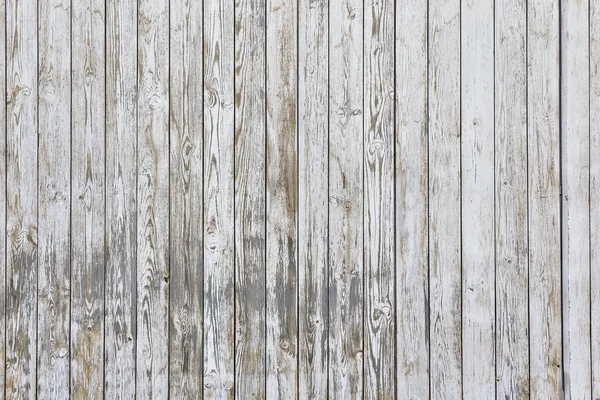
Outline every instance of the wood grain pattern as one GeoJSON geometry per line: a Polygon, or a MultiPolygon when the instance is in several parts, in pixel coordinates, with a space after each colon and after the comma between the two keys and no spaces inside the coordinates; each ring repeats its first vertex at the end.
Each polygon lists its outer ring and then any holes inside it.
{"type": "Polygon", "coordinates": [[[429,244],[428,145],[428,2],[424,0],[412,0],[404,5],[400,2],[396,2],[396,64],[395,68],[396,134],[396,165],[395,170],[396,212],[395,228],[396,242],[396,322],[397,398],[416,399],[428,399],[430,391],[429,380],[429,328],[430,324],[429,303],[429,244]]]}
{"type": "Polygon", "coordinates": [[[266,102],[265,95],[266,76],[265,43],[266,5],[265,0],[236,0],[235,5],[235,204],[235,314],[236,333],[235,338],[235,398],[265,398],[266,380],[266,218],[266,102]]]}
{"type": "Polygon", "coordinates": [[[526,2],[521,0],[503,0],[495,4],[495,112],[496,212],[496,394],[499,399],[509,396],[526,397],[530,396],[529,377],[528,319],[528,267],[527,150],[527,139],[526,10],[526,2]]]}
{"type": "Polygon", "coordinates": [[[7,193],[6,216],[7,249],[6,280],[6,380],[5,395],[10,398],[35,398],[37,391],[37,305],[38,199],[37,110],[38,85],[37,72],[37,8],[34,2],[18,0],[6,0],[6,47],[7,61],[6,65],[7,113],[6,129],[7,161],[7,176],[6,187],[7,193]]]}
{"type": "Polygon", "coordinates": [[[590,302],[591,296],[590,275],[590,141],[589,18],[589,2],[561,1],[561,22],[565,28],[561,33],[561,51],[564,56],[561,60],[561,138],[562,186],[563,290],[563,345],[565,369],[565,399],[591,399],[591,327],[590,302]]]}
{"type": "Polygon", "coordinates": [[[363,198],[364,204],[363,221],[365,273],[364,292],[364,398],[391,399],[395,397],[395,316],[394,279],[395,274],[394,239],[394,171],[395,167],[394,112],[394,1],[382,0],[365,5],[364,14],[364,94],[363,107],[365,114],[363,121],[364,181],[363,198]]]}
{"type": "Polygon", "coordinates": [[[227,0],[205,0],[204,5],[204,134],[204,353],[204,396],[208,399],[233,399],[235,394],[234,383],[234,339],[235,307],[234,276],[235,269],[234,258],[234,124],[234,3],[227,0]]]}
{"type": "Polygon", "coordinates": [[[137,262],[137,178],[137,136],[136,132],[137,108],[137,43],[127,39],[137,34],[137,3],[123,0],[105,0],[106,10],[106,172],[106,214],[105,237],[106,254],[105,279],[105,342],[104,365],[105,374],[104,391],[105,398],[132,400],[135,395],[136,358],[137,262]]]}
{"type": "Polygon", "coordinates": [[[85,399],[102,399],[104,392],[104,272],[105,172],[105,70],[104,41],[105,29],[104,0],[90,0],[86,2],[74,2],[71,17],[72,75],[71,138],[72,142],[71,157],[72,168],[71,179],[71,346],[71,397],[85,399]]]}
{"type": "Polygon", "coordinates": [[[363,2],[354,0],[329,3],[330,26],[329,31],[330,54],[329,63],[330,76],[329,89],[329,300],[329,371],[328,376],[329,396],[333,398],[356,399],[363,397],[363,355],[364,351],[363,328],[363,287],[364,279],[363,238],[362,224],[363,220],[363,166],[359,158],[363,153],[363,70],[363,2]]]}
{"type": "Polygon", "coordinates": [[[0,157],[0,176],[0,294],[0,314],[3,316],[0,319],[0,393],[5,397],[6,355],[6,284],[7,240],[6,227],[7,183],[7,154],[6,145],[7,140],[6,129],[7,125],[6,116],[7,107],[6,72],[6,21],[6,0],[0,1],[0,64],[5,66],[4,71],[0,71],[0,92],[2,95],[0,102],[0,131],[2,126],[6,130],[0,133],[0,157]]]}
{"type": "Polygon", "coordinates": [[[590,270],[591,306],[591,347],[592,399],[600,399],[600,293],[592,288],[600,287],[600,241],[600,2],[591,0],[589,7],[590,19],[590,46],[589,51],[590,65],[590,150],[590,270]]]}
{"type": "Polygon", "coordinates": [[[170,199],[169,254],[170,286],[169,311],[170,315],[169,336],[169,396],[173,398],[200,399],[203,388],[203,340],[203,243],[203,106],[202,63],[197,61],[202,58],[202,2],[186,2],[172,1],[169,8],[170,16],[169,96],[170,124],[170,199]]]}
{"type": "Polygon", "coordinates": [[[147,399],[161,399],[168,397],[169,347],[169,281],[170,277],[169,230],[170,211],[169,204],[170,178],[169,149],[169,53],[169,5],[167,0],[145,0],[138,3],[138,79],[139,91],[137,101],[138,112],[137,125],[138,147],[137,186],[137,307],[136,396],[147,399]]]}
{"type": "Polygon", "coordinates": [[[298,6],[298,189],[299,194],[298,207],[298,292],[299,296],[298,357],[298,398],[321,399],[328,395],[328,270],[328,200],[329,111],[328,86],[329,75],[328,14],[328,3],[300,0],[298,6]]]}
{"type": "Polygon", "coordinates": [[[461,5],[461,170],[462,264],[462,329],[463,399],[493,399],[495,395],[495,360],[494,356],[495,336],[495,260],[494,241],[495,237],[494,202],[495,179],[494,148],[494,1],[462,0],[461,5]]]}
{"type": "Polygon", "coordinates": [[[429,216],[430,308],[430,390],[432,399],[459,398],[461,394],[461,353],[461,228],[460,197],[461,193],[460,94],[460,2],[447,0],[429,4],[429,178],[429,216]]]}
{"type": "Polygon", "coordinates": [[[559,3],[540,1],[529,1],[527,13],[528,73],[527,79],[528,91],[528,116],[527,120],[528,144],[529,274],[529,312],[530,382],[532,399],[562,399],[561,310],[560,193],[559,78],[559,3]]]}
{"type": "Polygon", "coordinates": [[[71,97],[70,0],[41,0],[38,5],[38,28],[39,32],[38,51],[38,77],[39,81],[38,104],[39,169],[43,172],[39,175],[38,188],[39,198],[38,307],[37,332],[38,350],[38,364],[37,373],[39,398],[60,399],[68,398],[70,385],[70,239],[70,216],[71,198],[70,174],[71,142],[71,97]]]}

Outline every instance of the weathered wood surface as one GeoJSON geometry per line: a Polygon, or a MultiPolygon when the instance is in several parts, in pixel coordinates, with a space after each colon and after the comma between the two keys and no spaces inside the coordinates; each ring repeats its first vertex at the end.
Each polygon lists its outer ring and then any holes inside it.
{"type": "Polygon", "coordinates": [[[488,0],[341,0],[140,0],[0,0],[0,155],[0,399],[164,399],[168,398],[247,399],[595,399],[600,397],[600,160],[600,5],[598,1],[488,0]]]}

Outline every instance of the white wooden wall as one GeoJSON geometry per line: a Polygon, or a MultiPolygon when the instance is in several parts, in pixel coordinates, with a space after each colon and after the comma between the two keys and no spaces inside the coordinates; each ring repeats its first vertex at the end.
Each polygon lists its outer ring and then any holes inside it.
{"type": "Polygon", "coordinates": [[[0,0],[0,174],[0,397],[6,399],[378,399],[435,400],[535,399],[600,400],[600,0],[0,0]]]}

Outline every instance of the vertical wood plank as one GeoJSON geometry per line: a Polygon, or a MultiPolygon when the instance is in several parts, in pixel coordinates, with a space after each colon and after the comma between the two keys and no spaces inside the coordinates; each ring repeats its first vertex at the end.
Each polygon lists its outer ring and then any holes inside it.
{"type": "Polygon", "coordinates": [[[329,160],[329,200],[330,204],[329,223],[330,228],[329,243],[329,314],[330,324],[328,344],[329,348],[329,396],[333,398],[355,399],[363,397],[363,279],[363,234],[362,230],[363,214],[363,167],[357,158],[363,151],[363,2],[358,0],[346,0],[329,4],[330,86],[329,108],[330,113],[329,160]]]}
{"type": "Polygon", "coordinates": [[[381,0],[365,3],[364,16],[364,115],[363,120],[364,164],[364,217],[363,221],[365,273],[364,324],[365,355],[364,362],[364,398],[391,399],[395,397],[395,309],[394,202],[394,170],[395,166],[394,129],[394,10],[394,2],[390,0],[381,0]]]}
{"type": "Polygon", "coordinates": [[[462,294],[463,398],[476,400],[495,398],[495,317],[494,184],[494,0],[461,0],[461,161],[462,190],[461,194],[462,224],[462,264],[463,272],[462,294]]]}
{"type": "Polygon", "coordinates": [[[530,382],[532,399],[562,399],[561,270],[560,194],[559,77],[559,3],[535,0],[528,2],[527,20],[528,77],[528,110],[527,125],[528,129],[529,245],[529,310],[530,382]]]}
{"type": "Polygon", "coordinates": [[[137,42],[129,39],[137,35],[137,3],[124,0],[106,0],[106,222],[105,231],[106,253],[105,290],[105,398],[120,399],[131,399],[135,397],[136,356],[136,303],[137,299],[136,278],[137,254],[137,187],[137,136],[136,131],[137,103],[137,42]]]}
{"type": "Polygon", "coordinates": [[[529,396],[528,306],[528,238],[527,223],[528,219],[527,200],[527,124],[526,29],[526,2],[522,0],[495,0],[495,105],[496,215],[496,382],[497,398],[529,396]]]}
{"type": "MultiPolygon", "coordinates": [[[[136,397],[147,399],[160,399],[168,397],[169,303],[169,210],[169,190],[170,184],[169,167],[169,59],[170,55],[169,40],[169,0],[141,0],[138,5],[138,72],[139,92],[137,100],[138,114],[137,126],[138,144],[137,191],[137,253],[137,310],[136,397]]],[[[190,281],[190,285],[202,283],[190,281]]]]}
{"type": "Polygon", "coordinates": [[[235,190],[235,249],[236,277],[235,281],[236,299],[236,383],[236,398],[265,398],[266,376],[266,334],[265,313],[266,309],[265,254],[266,223],[265,184],[266,143],[265,56],[265,17],[266,7],[265,0],[236,0],[235,5],[235,190]]]}
{"type": "Polygon", "coordinates": [[[36,372],[37,368],[37,336],[36,323],[37,319],[38,213],[38,159],[37,112],[38,108],[37,49],[38,45],[37,6],[35,2],[19,0],[7,0],[6,6],[7,58],[6,68],[7,110],[6,140],[7,150],[7,214],[6,329],[6,382],[5,393],[8,398],[35,398],[37,394],[36,372]]]}
{"type": "Polygon", "coordinates": [[[460,163],[460,1],[446,0],[429,4],[429,197],[430,220],[429,224],[430,292],[430,355],[431,395],[432,399],[457,398],[461,396],[461,230],[460,196],[461,190],[460,163]]]}
{"type": "Polygon", "coordinates": [[[71,158],[72,168],[71,185],[71,280],[72,284],[71,299],[71,397],[83,399],[102,399],[104,391],[104,275],[105,167],[105,39],[105,2],[100,0],[72,3],[72,85],[71,94],[72,98],[71,117],[72,141],[71,158]]]}
{"type": "Polygon", "coordinates": [[[297,0],[267,0],[266,47],[266,63],[267,147],[267,177],[266,196],[267,218],[266,243],[266,323],[267,327],[266,350],[267,398],[294,399],[297,393],[297,354],[298,346],[297,305],[297,218],[298,191],[296,119],[297,107],[297,0]]]}
{"type": "Polygon", "coordinates": [[[202,167],[203,149],[203,133],[202,34],[202,1],[170,1],[170,67],[170,167],[170,254],[169,265],[171,278],[170,282],[169,369],[169,393],[171,398],[199,398],[203,389],[203,349],[202,345],[203,305],[203,171],[202,167]]]}
{"type": "Polygon", "coordinates": [[[428,121],[428,2],[424,0],[411,0],[405,3],[396,2],[396,85],[395,89],[396,105],[396,218],[395,222],[396,240],[396,253],[397,393],[398,399],[429,399],[429,318],[428,211],[428,121]]]}
{"type": "Polygon", "coordinates": [[[205,266],[204,293],[204,396],[208,399],[234,399],[234,330],[235,326],[234,301],[234,147],[235,143],[234,130],[234,3],[228,0],[205,0],[204,5],[204,94],[204,194],[204,262],[205,266]]]}
{"type": "Polygon", "coordinates": [[[590,256],[591,313],[591,340],[592,350],[591,354],[592,366],[592,399],[600,399],[600,293],[592,288],[600,288],[600,149],[600,2],[594,0],[590,2],[590,50],[590,142],[590,246],[591,252],[590,256]]]}
{"type": "Polygon", "coordinates": [[[562,1],[561,6],[561,55],[561,106],[562,194],[563,218],[562,222],[563,246],[563,340],[565,363],[565,399],[591,399],[591,358],[590,273],[590,148],[590,112],[589,108],[590,96],[589,61],[589,1],[562,1]]]}
{"type": "Polygon", "coordinates": [[[70,20],[71,12],[69,0],[40,0],[38,20],[39,38],[38,61],[39,94],[38,98],[39,138],[39,188],[38,319],[38,396],[47,399],[63,399],[69,397],[70,379],[70,192],[71,125],[70,121],[71,93],[71,41],[70,20]]]}
{"type": "Polygon", "coordinates": [[[7,45],[6,38],[7,27],[6,10],[6,0],[0,0],[0,65],[4,66],[3,70],[0,70],[0,109],[0,294],[0,313],[2,316],[0,319],[0,392],[5,398],[6,342],[6,291],[7,287],[6,276],[7,251],[6,247],[8,238],[6,230],[7,224],[6,218],[7,214],[6,210],[7,202],[6,192],[7,184],[7,129],[7,122],[6,118],[7,102],[6,78],[7,68],[6,49],[7,45]]]}
{"type": "Polygon", "coordinates": [[[329,324],[328,315],[328,151],[328,83],[329,79],[328,56],[329,49],[328,36],[328,1],[313,2],[309,0],[300,0],[298,20],[299,71],[298,82],[298,187],[299,193],[298,222],[299,320],[298,349],[299,365],[299,399],[320,399],[328,397],[327,384],[328,364],[327,345],[329,324]]]}

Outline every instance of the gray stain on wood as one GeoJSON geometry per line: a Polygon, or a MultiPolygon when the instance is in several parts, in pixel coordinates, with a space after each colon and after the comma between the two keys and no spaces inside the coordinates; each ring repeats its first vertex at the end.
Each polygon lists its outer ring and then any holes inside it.
{"type": "Polygon", "coordinates": [[[197,1],[154,0],[0,0],[0,90],[4,92],[0,113],[0,309],[0,397],[8,399],[322,398],[425,399],[590,399],[599,397],[600,347],[598,277],[598,198],[599,31],[597,2],[524,0],[446,1],[209,0],[197,1]]]}

